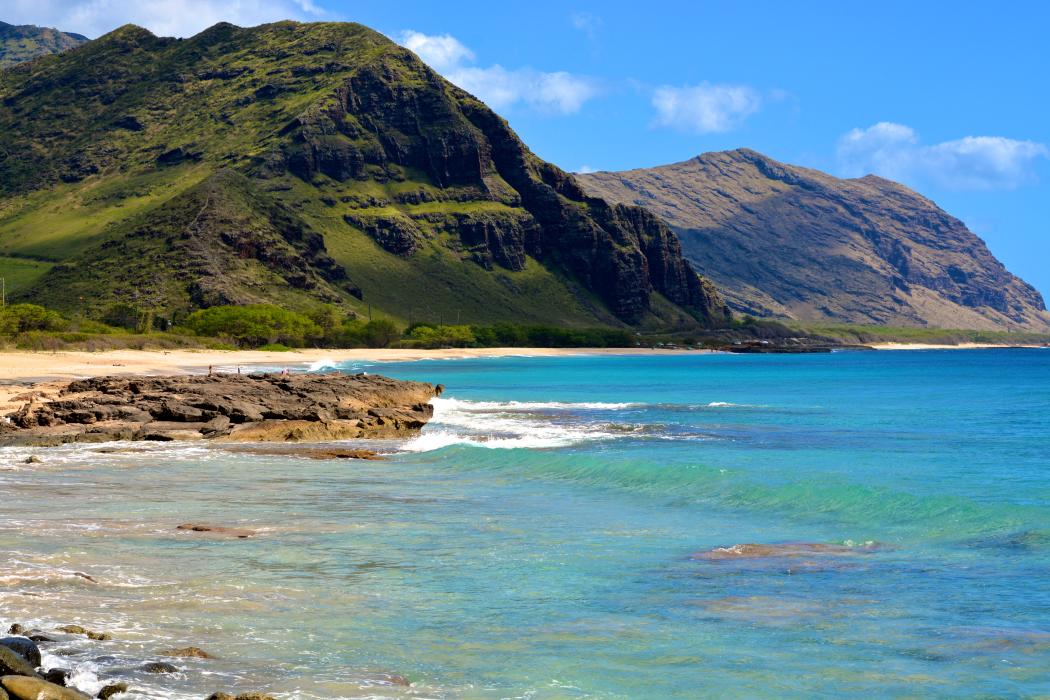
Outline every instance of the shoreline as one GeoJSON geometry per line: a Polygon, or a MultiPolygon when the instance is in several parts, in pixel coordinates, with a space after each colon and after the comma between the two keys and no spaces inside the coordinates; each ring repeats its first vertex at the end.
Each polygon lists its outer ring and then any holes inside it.
{"type": "Polygon", "coordinates": [[[963,350],[986,349],[1042,349],[1050,346],[1041,344],[1010,344],[976,343],[943,344],[929,343],[917,343],[886,342],[882,343],[868,343],[867,346],[876,350],[963,350]]]}
{"type": "MultiPolygon", "coordinates": [[[[540,348],[507,347],[501,348],[409,349],[301,349],[284,352],[245,350],[116,350],[98,352],[76,351],[39,352],[25,351],[0,351],[0,413],[16,409],[22,402],[12,402],[13,397],[23,393],[30,387],[44,387],[54,383],[107,375],[139,374],[162,375],[206,372],[210,366],[217,371],[234,371],[238,366],[250,370],[264,366],[297,368],[321,361],[339,363],[352,361],[373,362],[397,362],[498,357],[641,356],[697,354],[722,354],[719,350],[671,348],[540,348]]],[[[940,344],[887,342],[868,344],[871,349],[892,351],[909,350],[965,350],[1015,347],[1038,348],[1047,346],[965,343],[954,345],[940,344]]]]}

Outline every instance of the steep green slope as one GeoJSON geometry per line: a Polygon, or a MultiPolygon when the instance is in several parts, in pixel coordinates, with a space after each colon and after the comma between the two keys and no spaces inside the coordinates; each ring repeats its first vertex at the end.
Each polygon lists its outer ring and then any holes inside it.
{"type": "Polygon", "coordinates": [[[676,228],[687,257],[722,289],[733,308],[743,313],[778,316],[814,322],[985,329],[1046,331],[1050,320],[1039,292],[1009,272],[965,225],[907,187],[873,176],[844,180],[814,170],[783,164],[748,149],[719,153],[708,153],[681,163],[631,171],[582,175],[579,180],[592,194],[614,201],[645,206],[676,228]]]}
{"type": "Polygon", "coordinates": [[[88,41],[87,37],[54,29],[29,25],[13,25],[0,21],[0,70],[24,62],[32,60],[40,56],[56,54],[78,46],[88,41]]]}
{"type": "Polygon", "coordinates": [[[272,301],[299,308],[325,301],[358,311],[369,307],[405,320],[518,321],[649,325],[722,324],[727,316],[721,297],[684,262],[675,233],[643,209],[610,204],[584,194],[572,177],[533,156],[504,121],[476,99],[442,79],[410,52],[360,24],[284,22],[245,30],[222,23],[188,40],[163,39],[129,25],[66,55],[49,57],[0,74],[0,257],[40,263],[40,274],[17,294],[67,309],[104,307],[119,298],[170,315],[209,304],[272,301]]]}

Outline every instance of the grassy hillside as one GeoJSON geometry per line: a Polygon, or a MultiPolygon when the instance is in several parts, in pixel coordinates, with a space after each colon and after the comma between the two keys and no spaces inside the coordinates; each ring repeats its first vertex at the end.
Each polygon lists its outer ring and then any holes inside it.
{"type": "Polygon", "coordinates": [[[73,51],[0,74],[0,180],[0,275],[11,278],[14,297],[93,315],[118,302],[129,302],[173,318],[209,305],[274,303],[301,310],[327,302],[350,312],[410,321],[484,323],[506,320],[581,326],[683,327],[726,323],[722,298],[685,263],[673,232],[638,208],[615,206],[585,195],[572,177],[533,156],[504,121],[471,96],[446,82],[406,50],[361,25],[281,23],[244,30],[222,23],[188,40],[163,39],[129,25],[73,51]]]}
{"type": "Polygon", "coordinates": [[[85,36],[64,32],[54,29],[29,25],[11,25],[0,21],[0,70],[43,56],[59,53],[74,48],[87,41],[85,36]]]}

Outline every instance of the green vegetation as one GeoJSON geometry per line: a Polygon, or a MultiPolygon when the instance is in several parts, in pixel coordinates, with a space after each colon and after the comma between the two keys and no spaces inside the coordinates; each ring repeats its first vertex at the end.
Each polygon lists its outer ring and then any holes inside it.
{"type": "Polygon", "coordinates": [[[1010,345],[1045,344],[1050,342],[1050,333],[1042,333],[1019,331],[998,331],[932,328],[926,327],[902,327],[836,324],[803,323],[784,320],[783,324],[798,331],[847,343],[865,344],[887,342],[940,344],[949,345],[967,343],[1010,345]]]}
{"type": "Polygon", "coordinates": [[[0,21],[0,69],[2,69],[43,56],[61,52],[77,46],[88,40],[83,35],[62,32],[54,29],[27,25],[13,25],[0,21]]]}
{"type": "Polygon", "coordinates": [[[597,327],[585,328],[503,322],[488,324],[436,324],[417,322],[407,328],[385,317],[369,320],[345,312],[336,305],[316,305],[303,314],[273,305],[217,306],[187,314],[176,325],[132,304],[120,303],[106,308],[96,319],[65,315],[35,304],[13,304],[0,309],[0,346],[31,350],[79,349],[92,351],[114,349],[151,349],[192,347],[233,350],[293,351],[297,348],[382,348],[395,347],[432,348],[506,347],[616,348],[621,347],[721,347],[739,340],[779,340],[803,335],[837,344],[864,344],[887,342],[947,344],[978,343],[1001,345],[1050,344],[1050,334],[840,325],[804,325],[746,316],[735,322],[732,329],[698,334],[686,332],[645,334],[619,329],[597,327]]]}
{"type": "Polygon", "coordinates": [[[194,334],[200,336],[231,339],[243,347],[258,347],[279,343],[284,345],[301,347],[309,338],[319,338],[322,334],[321,328],[306,316],[271,305],[254,305],[241,307],[229,306],[218,306],[196,311],[185,319],[183,326],[194,334]]]}
{"type": "MultiPolygon", "coordinates": [[[[9,300],[44,304],[67,315],[100,319],[125,331],[147,334],[185,325],[188,315],[208,307],[273,305],[308,317],[319,328],[297,329],[284,343],[281,329],[237,338],[236,343],[335,344],[376,345],[390,333],[312,316],[319,304],[332,305],[341,319],[355,315],[400,325],[510,322],[537,325],[653,330],[698,324],[717,317],[718,300],[700,300],[695,280],[657,222],[585,199],[568,176],[530,153],[501,119],[435,74],[413,55],[381,35],[357,24],[280,22],[246,30],[221,24],[185,41],[159,38],[138,27],[125,26],[83,47],[0,75],[0,276],[9,280],[9,300]],[[647,271],[648,256],[661,262],[660,275],[647,271]]],[[[429,338],[418,342],[467,342],[429,338]]]]}

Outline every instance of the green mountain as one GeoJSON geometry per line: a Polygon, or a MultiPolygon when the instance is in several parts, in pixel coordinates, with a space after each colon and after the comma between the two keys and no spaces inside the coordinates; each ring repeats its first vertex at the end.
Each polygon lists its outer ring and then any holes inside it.
{"type": "Polygon", "coordinates": [[[74,50],[0,72],[0,268],[15,296],[61,309],[97,312],[120,300],[171,315],[215,304],[270,302],[301,309],[326,301],[360,313],[378,311],[403,320],[486,322],[507,320],[575,325],[666,326],[726,323],[726,309],[718,293],[683,260],[676,234],[648,211],[587,196],[573,177],[532,155],[500,116],[426,67],[415,55],[368,28],[356,24],[284,22],[247,29],[221,23],[188,40],[161,38],[129,25],[74,50]]]}
{"type": "Polygon", "coordinates": [[[13,25],[0,21],[0,70],[41,56],[55,54],[74,48],[88,41],[87,37],[54,29],[29,25],[13,25]]]}
{"type": "Polygon", "coordinates": [[[1047,331],[1050,319],[1039,292],[1009,272],[965,225],[916,192],[896,183],[871,175],[856,179],[839,179],[819,171],[783,164],[749,149],[705,154],[681,163],[621,172],[604,172],[577,176],[587,191],[610,201],[644,206],[670,224],[679,235],[686,257],[725,294],[730,307],[741,313],[822,322],[979,329],[1047,331]]]}

